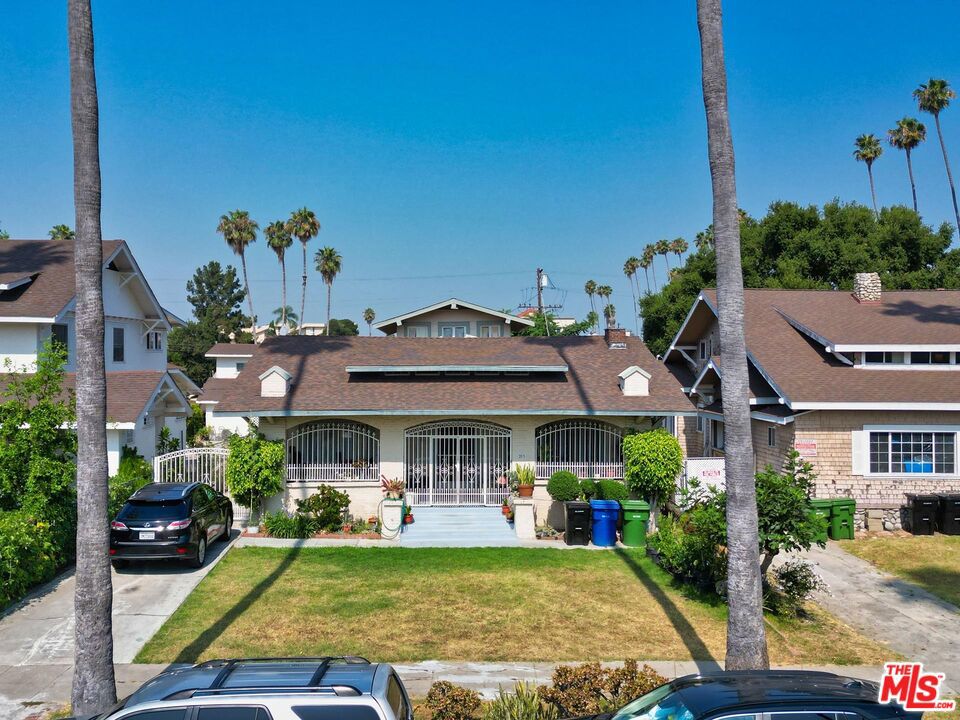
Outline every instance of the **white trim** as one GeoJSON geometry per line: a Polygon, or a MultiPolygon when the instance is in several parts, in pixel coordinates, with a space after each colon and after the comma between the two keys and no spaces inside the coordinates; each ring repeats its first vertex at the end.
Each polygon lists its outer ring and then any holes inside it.
{"type": "Polygon", "coordinates": [[[261,374],[258,379],[262,381],[266,378],[275,373],[281,376],[284,380],[288,381],[292,379],[292,375],[284,369],[276,365],[274,365],[261,374]]]}
{"type": "Polygon", "coordinates": [[[935,411],[941,410],[952,411],[960,411],[960,403],[951,402],[846,402],[787,402],[791,409],[796,410],[915,410],[922,411],[926,410],[935,411]]]}
{"type": "Polygon", "coordinates": [[[512,416],[544,416],[554,415],[561,416],[668,417],[672,416],[693,417],[697,416],[697,411],[640,411],[578,410],[557,409],[541,410],[503,410],[481,409],[459,410],[437,409],[413,410],[384,410],[338,409],[336,410],[272,410],[214,411],[214,417],[311,417],[392,416],[512,416]]]}
{"type": "MultiPolygon", "coordinates": [[[[854,454],[858,449],[862,455],[858,464],[855,454],[853,466],[860,469],[859,473],[865,477],[878,478],[915,479],[919,477],[932,477],[940,479],[960,477],[960,473],[957,472],[960,462],[956,455],[956,449],[960,439],[960,425],[910,425],[891,424],[887,425],[864,425],[857,442],[853,442],[854,448],[854,454]],[[954,471],[949,473],[925,472],[916,473],[876,472],[870,472],[870,433],[930,433],[953,434],[954,438],[954,471]]],[[[859,431],[853,431],[852,436],[856,435],[859,431]]],[[[888,462],[892,463],[892,459],[888,457],[888,462]]]]}
{"type": "Polygon", "coordinates": [[[166,312],[160,304],[140,268],[132,252],[125,241],[121,240],[113,253],[108,257],[104,259],[103,268],[105,271],[110,263],[114,261],[122,252],[126,255],[134,271],[139,278],[147,295],[163,325],[165,330],[169,331],[171,326],[166,317],[166,312]]]}
{"type": "Polygon", "coordinates": [[[429,306],[386,319],[372,326],[376,329],[381,330],[385,327],[395,324],[399,326],[407,319],[438,310],[448,308],[454,310],[462,308],[472,310],[503,319],[508,323],[516,323],[530,327],[534,326],[534,321],[505,313],[454,298],[450,298],[429,306]]]}
{"type": "MultiPolygon", "coordinates": [[[[716,318],[716,310],[706,297],[702,290],[688,312],[683,322],[677,332],[668,349],[664,354],[662,360],[665,364],[673,350],[678,348],[677,342],[687,325],[690,321],[696,309],[701,302],[705,303],[710,309],[716,318]]],[[[684,348],[689,348],[692,346],[681,346],[684,348]]]]}
{"type": "Polygon", "coordinates": [[[346,372],[351,374],[368,373],[429,372],[540,372],[565,373],[570,369],[567,365],[381,365],[346,366],[346,372]]]}
{"type": "Polygon", "coordinates": [[[253,352],[241,354],[242,353],[206,353],[203,357],[212,358],[249,358],[253,356],[253,352]]]}
{"type": "Polygon", "coordinates": [[[717,374],[718,378],[722,378],[720,370],[715,364],[713,360],[709,360],[704,366],[690,389],[690,394],[696,393],[699,385],[709,370],[713,370],[717,374]]]}
{"type": "Polygon", "coordinates": [[[9,282],[0,283],[0,291],[7,291],[16,288],[33,281],[34,274],[29,274],[9,282]]]}
{"type": "Polygon", "coordinates": [[[763,422],[772,423],[778,425],[786,425],[794,422],[794,416],[787,416],[783,417],[774,415],[770,415],[759,411],[754,411],[750,413],[751,418],[763,422]]]}
{"type": "Polygon", "coordinates": [[[902,352],[933,352],[937,351],[944,352],[951,351],[956,352],[960,352],[960,344],[954,343],[932,344],[898,344],[885,343],[881,344],[836,344],[832,346],[832,350],[839,352],[875,352],[879,351],[902,352]]]}
{"type": "Polygon", "coordinates": [[[14,316],[8,317],[0,317],[0,323],[17,323],[40,324],[54,324],[57,320],[58,316],[52,317],[15,316],[14,316]]]}
{"type": "Polygon", "coordinates": [[[759,397],[751,398],[749,402],[752,405],[756,405],[785,404],[783,398],[776,396],[771,397],[759,397]]]}

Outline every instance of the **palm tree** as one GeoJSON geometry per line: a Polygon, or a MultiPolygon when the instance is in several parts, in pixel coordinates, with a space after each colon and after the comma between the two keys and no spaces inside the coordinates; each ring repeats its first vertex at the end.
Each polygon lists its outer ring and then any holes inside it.
{"type": "MultiPolygon", "coordinates": [[[[646,283],[646,290],[647,294],[650,294],[650,278],[649,271],[653,262],[654,253],[651,245],[647,245],[642,253],[640,260],[640,267],[644,268],[646,283]]],[[[654,282],[656,285],[655,271],[654,269],[654,282]]]]}
{"type": "Polygon", "coordinates": [[[75,248],[76,324],[76,396],[77,470],[76,477],[77,519],[75,583],[75,643],[71,711],[79,716],[103,712],[116,702],[112,631],[112,582],[109,556],[108,479],[106,427],[106,387],[104,353],[104,314],[102,284],[101,183],[99,156],[99,115],[95,71],[91,0],[68,0],[68,33],[70,76],[71,118],[74,155],[75,224],[78,229],[75,248]]]}
{"type": "Polygon", "coordinates": [[[958,233],[960,233],[960,212],[947,153],[943,137],[940,121],[940,112],[948,107],[951,100],[955,98],[956,94],[949,86],[947,80],[931,78],[927,84],[921,84],[913,94],[918,102],[919,109],[934,116],[937,133],[943,156],[952,198],[957,223],[958,233]]]}
{"type": "Polygon", "coordinates": [[[288,305],[276,308],[273,312],[273,321],[277,327],[295,327],[298,323],[298,316],[292,307],[288,305]]]}
{"type": "Polygon", "coordinates": [[[637,308],[637,292],[635,288],[636,275],[640,262],[638,258],[631,256],[624,263],[623,271],[630,283],[631,292],[633,303],[633,311],[635,323],[635,332],[639,337],[639,324],[637,308]]]}
{"type": "Polygon", "coordinates": [[[281,267],[282,288],[281,307],[282,313],[279,319],[281,326],[287,326],[289,316],[286,293],[285,251],[291,247],[293,241],[292,234],[286,223],[282,221],[275,221],[264,227],[264,234],[268,245],[276,254],[281,267]]]}
{"type": "Polygon", "coordinates": [[[686,240],[681,237],[679,237],[670,242],[670,248],[673,253],[677,255],[678,259],[678,267],[683,254],[689,250],[689,246],[686,240]]]}
{"type": "MultiPolygon", "coordinates": [[[[591,310],[596,317],[596,311],[594,303],[594,296],[597,291],[597,283],[591,279],[584,284],[584,290],[588,297],[590,304],[591,310]]],[[[596,331],[600,331],[598,327],[596,331]]]]}
{"type": "Polygon", "coordinates": [[[882,146],[879,140],[873,133],[859,135],[855,141],[855,149],[853,156],[857,161],[864,162],[867,169],[873,205],[876,217],[879,219],[879,214],[875,191],[874,181],[872,173],[872,163],[881,156],[883,152],[882,146]]]}
{"type": "Polygon", "coordinates": [[[306,248],[308,241],[317,236],[321,228],[320,224],[314,212],[305,207],[292,212],[288,223],[290,231],[301,242],[302,248],[303,269],[300,314],[300,323],[305,322],[305,302],[307,282],[307,253],[306,248]]]}
{"type": "Polygon", "coordinates": [[[372,324],[376,317],[375,312],[373,308],[367,307],[363,312],[363,318],[368,326],[368,335],[372,335],[372,324]]]}
{"type": "Polygon", "coordinates": [[[342,257],[334,248],[327,246],[317,251],[314,259],[316,270],[320,273],[327,288],[327,320],[325,328],[325,334],[330,335],[331,299],[332,285],[336,277],[340,272],[342,268],[342,257]]]}
{"type": "Polygon", "coordinates": [[[608,302],[603,309],[603,313],[606,323],[606,328],[612,328],[616,327],[616,311],[614,305],[608,302]]]}
{"type": "Polygon", "coordinates": [[[604,307],[604,316],[606,319],[606,306],[609,305],[609,299],[611,296],[613,291],[611,286],[607,285],[597,285],[596,293],[601,300],[604,307]]]}
{"type": "Polygon", "coordinates": [[[238,209],[221,216],[217,229],[233,252],[240,257],[244,279],[245,292],[247,296],[250,311],[250,315],[253,329],[256,329],[256,319],[248,279],[247,268],[245,260],[245,252],[248,245],[256,241],[257,231],[259,227],[256,221],[251,219],[248,212],[238,209]]]}
{"type": "Polygon", "coordinates": [[[63,224],[59,224],[52,227],[48,234],[51,240],[61,241],[70,240],[70,241],[75,240],[75,232],[67,225],[63,224]]]}
{"type": "Polygon", "coordinates": [[[671,269],[668,256],[671,251],[670,242],[664,239],[656,241],[654,248],[657,255],[663,255],[667,269],[667,279],[669,279],[671,269]]]}
{"type": "Polygon", "coordinates": [[[733,145],[730,127],[722,29],[721,0],[697,0],[697,15],[701,46],[702,84],[708,131],[708,151],[713,193],[713,223],[717,261],[718,318],[723,352],[721,387],[726,442],[727,536],[727,595],[729,602],[726,655],[726,670],[769,668],[769,663],[764,626],[759,551],[758,523],[750,415],[748,374],[744,333],[744,304],[740,241],[740,219],[737,202],[733,145]]]}
{"type": "Polygon", "coordinates": [[[708,230],[698,232],[695,239],[695,245],[698,251],[703,252],[713,248],[713,243],[714,239],[712,226],[707,229],[708,230]]]}
{"type": "Polygon", "coordinates": [[[912,168],[911,151],[926,139],[926,127],[915,118],[905,117],[897,121],[896,127],[888,131],[889,143],[894,147],[905,151],[908,170],[912,193],[914,211],[918,212],[917,198],[912,168]]]}

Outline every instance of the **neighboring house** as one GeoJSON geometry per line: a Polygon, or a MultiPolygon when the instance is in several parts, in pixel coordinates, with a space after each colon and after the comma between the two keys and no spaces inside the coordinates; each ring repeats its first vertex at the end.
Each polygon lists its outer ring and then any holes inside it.
{"type": "Polygon", "coordinates": [[[205,410],[205,425],[211,429],[213,439],[221,440],[230,434],[248,434],[248,423],[242,418],[215,418],[213,414],[225,389],[237,378],[253,354],[256,345],[252,343],[247,344],[233,343],[217,343],[205,353],[205,357],[214,359],[216,363],[214,373],[203,386],[203,393],[196,401],[205,410]]]}
{"type": "MultiPolygon", "coordinates": [[[[250,332],[254,339],[254,343],[260,343],[267,337],[277,333],[277,323],[272,324],[268,323],[254,328],[247,327],[242,329],[246,332],[250,332]]],[[[297,334],[310,336],[321,335],[325,333],[326,324],[320,322],[314,323],[303,323],[298,326],[297,330],[297,334]]],[[[285,331],[279,334],[287,334],[285,331]]]]}
{"type": "Polygon", "coordinates": [[[470,337],[509,337],[535,324],[531,319],[495,310],[457,299],[453,298],[375,323],[372,327],[389,336],[430,338],[449,337],[465,338],[470,337]]]}
{"type": "MultiPolygon", "coordinates": [[[[323,482],[350,493],[353,513],[364,516],[375,513],[381,498],[380,475],[406,480],[409,499],[416,505],[498,505],[509,493],[507,474],[519,464],[534,464],[538,481],[535,495],[542,510],[549,505],[545,482],[556,470],[567,469],[582,477],[623,478],[622,437],[627,430],[673,425],[674,416],[697,414],[678,382],[639,340],[616,328],[602,336],[546,338],[516,336],[492,340],[480,338],[273,337],[256,346],[215,346],[210,353],[226,366],[239,361],[239,352],[253,352],[236,378],[212,378],[219,388],[212,419],[250,419],[266,437],[285,442],[287,490],[273,505],[309,495],[323,482]]],[[[491,317],[508,329],[517,321],[510,316],[468,306],[483,323],[491,317]]],[[[425,314],[462,309],[460,301],[452,301],[412,316],[423,322],[425,314]]],[[[405,317],[384,322],[405,329],[405,317]]],[[[449,321],[430,318],[431,324],[449,321]]]]}
{"type": "MultiPolygon", "coordinates": [[[[745,322],[756,469],[769,465],[779,469],[792,448],[815,467],[819,497],[851,496],[858,501],[858,522],[867,510],[874,510],[873,519],[897,526],[906,494],[960,490],[957,448],[960,425],[960,291],[882,291],[878,274],[857,274],[854,291],[745,289],[745,322]]],[[[723,369],[714,290],[703,290],[663,359],[701,410],[698,416],[678,421],[678,433],[688,456],[724,454],[724,439],[720,379],[723,369]]]]}
{"type": "MultiPolygon", "coordinates": [[[[564,329],[577,323],[576,318],[569,316],[555,316],[553,319],[554,324],[559,328],[564,329]]],[[[539,312],[538,308],[530,307],[524,309],[517,313],[517,316],[521,318],[533,320],[539,312]]]]}
{"type": "MultiPolygon", "coordinates": [[[[103,242],[103,292],[105,319],[105,354],[107,389],[107,434],[109,471],[116,472],[123,445],[134,447],[149,460],[154,455],[160,431],[165,425],[182,444],[185,438],[185,420],[190,408],[185,394],[200,391],[177,367],[168,366],[166,344],[168,330],[183,322],[160,306],[126,243],[120,240],[103,242]]],[[[0,360],[9,374],[34,371],[39,350],[50,339],[61,342],[67,349],[66,388],[75,386],[76,351],[74,241],[7,240],[0,242],[0,360]]]]}

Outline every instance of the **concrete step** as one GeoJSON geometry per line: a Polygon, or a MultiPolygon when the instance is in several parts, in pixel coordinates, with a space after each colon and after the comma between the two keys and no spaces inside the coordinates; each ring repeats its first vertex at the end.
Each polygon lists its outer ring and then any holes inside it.
{"type": "Polygon", "coordinates": [[[499,507],[459,507],[413,506],[414,523],[405,526],[400,539],[400,545],[411,547],[495,547],[518,546],[519,542],[511,525],[506,522],[499,507]]]}

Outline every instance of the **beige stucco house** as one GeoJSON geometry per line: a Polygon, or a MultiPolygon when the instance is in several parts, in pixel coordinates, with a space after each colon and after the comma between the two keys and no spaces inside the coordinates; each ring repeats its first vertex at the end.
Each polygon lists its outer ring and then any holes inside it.
{"type": "MultiPolygon", "coordinates": [[[[960,291],[883,291],[877,274],[857,274],[854,291],[784,290],[749,289],[745,291],[745,322],[756,467],[781,467],[789,451],[795,448],[817,473],[817,496],[856,498],[860,525],[869,516],[888,528],[899,527],[907,493],[960,491],[957,447],[960,430],[960,291]]],[[[702,291],[662,360],[698,407],[697,416],[678,418],[677,430],[687,456],[723,455],[724,445],[720,380],[723,370],[715,290],[702,291]]]]}
{"type": "Polygon", "coordinates": [[[489,338],[511,336],[535,324],[530,318],[495,310],[455,298],[446,300],[375,323],[373,327],[389,336],[397,337],[454,338],[476,337],[489,338]]]}

